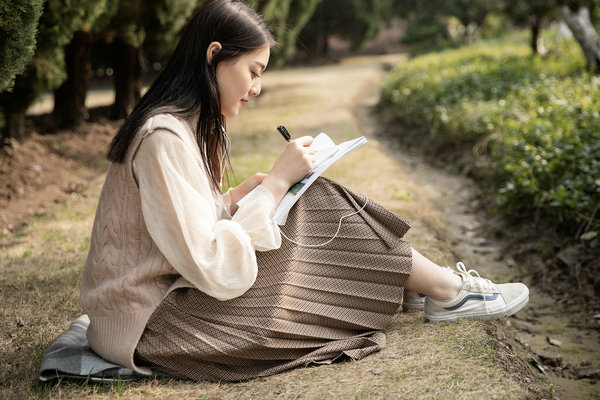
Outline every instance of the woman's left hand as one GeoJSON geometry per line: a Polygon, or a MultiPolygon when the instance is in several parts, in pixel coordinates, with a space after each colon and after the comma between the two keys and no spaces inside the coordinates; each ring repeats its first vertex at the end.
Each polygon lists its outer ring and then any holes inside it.
{"type": "Polygon", "coordinates": [[[267,174],[261,173],[255,173],[237,186],[232,189],[230,195],[231,199],[230,212],[232,216],[236,212],[238,207],[237,202],[245,196],[251,191],[263,182],[267,174]]]}

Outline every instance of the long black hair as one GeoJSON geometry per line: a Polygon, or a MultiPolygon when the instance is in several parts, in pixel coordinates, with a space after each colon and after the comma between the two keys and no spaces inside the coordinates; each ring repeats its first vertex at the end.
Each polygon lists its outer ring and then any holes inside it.
{"type": "Polygon", "coordinates": [[[221,113],[220,98],[216,75],[216,67],[221,62],[234,59],[248,52],[266,46],[273,47],[276,43],[261,17],[252,9],[239,0],[214,0],[202,7],[189,21],[175,50],[166,66],[134,108],[111,142],[107,152],[107,158],[113,162],[122,163],[135,136],[147,119],[157,114],[167,112],[186,119],[192,118],[197,115],[195,135],[206,168],[212,178],[213,185],[218,188],[223,171],[222,159],[228,157],[225,128],[225,118],[221,113]],[[219,42],[222,47],[213,57],[209,65],[207,58],[207,49],[211,42],[219,42]]]}

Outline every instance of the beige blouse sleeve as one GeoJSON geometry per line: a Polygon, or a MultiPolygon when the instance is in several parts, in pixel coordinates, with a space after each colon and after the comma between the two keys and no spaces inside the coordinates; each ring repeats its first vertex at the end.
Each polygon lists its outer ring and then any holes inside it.
{"type": "Polygon", "coordinates": [[[158,129],[144,138],[133,160],[133,169],[140,188],[142,211],[148,231],[158,247],[170,263],[184,278],[204,292],[220,300],[227,300],[241,295],[250,288],[256,279],[257,269],[255,250],[268,250],[278,248],[281,243],[279,228],[271,217],[275,207],[274,198],[268,190],[261,187],[250,201],[238,210],[231,219],[221,219],[221,211],[216,205],[209,179],[199,157],[182,139],[169,130],[158,129]]]}

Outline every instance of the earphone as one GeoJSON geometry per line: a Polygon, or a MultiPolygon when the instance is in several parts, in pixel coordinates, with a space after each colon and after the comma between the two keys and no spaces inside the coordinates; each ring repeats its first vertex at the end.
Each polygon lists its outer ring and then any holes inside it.
{"type": "Polygon", "coordinates": [[[282,236],[290,242],[302,247],[319,247],[324,246],[332,242],[336,238],[340,231],[343,219],[359,213],[365,208],[368,203],[369,198],[365,195],[365,202],[363,206],[358,210],[352,213],[345,215],[340,218],[337,230],[333,237],[323,243],[319,244],[306,244],[300,243],[289,238],[280,230],[282,236]]]}
{"type": "Polygon", "coordinates": [[[222,190],[224,174],[225,172],[225,158],[231,146],[231,141],[228,135],[224,126],[221,126],[222,131],[225,139],[226,140],[225,145],[225,150],[222,155],[221,160],[221,175],[219,183],[220,189],[222,190]]]}

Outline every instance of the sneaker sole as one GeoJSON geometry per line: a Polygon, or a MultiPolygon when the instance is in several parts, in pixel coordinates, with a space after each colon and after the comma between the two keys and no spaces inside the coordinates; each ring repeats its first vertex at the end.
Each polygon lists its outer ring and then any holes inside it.
{"type": "Polygon", "coordinates": [[[420,311],[424,310],[424,304],[407,304],[403,303],[402,306],[403,313],[404,312],[416,311],[420,311]]]}
{"type": "Polygon", "coordinates": [[[450,314],[446,316],[438,316],[424,315],[424,319],[430,322],[455,321],[463,319],[478,320],[490,320],[497,319],[515,314],[523,308],[529,302],[529,289],[511,303],[506,309],[505,309],[489,314],[474,313],[456,314],[450,314]]]}

